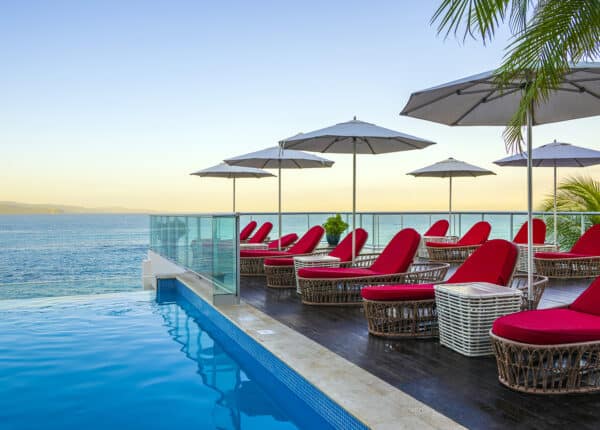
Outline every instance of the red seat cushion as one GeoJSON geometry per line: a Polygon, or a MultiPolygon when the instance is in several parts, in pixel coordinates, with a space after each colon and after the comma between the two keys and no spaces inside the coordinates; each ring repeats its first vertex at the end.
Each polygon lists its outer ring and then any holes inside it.
{"type": "MultiPolygon", "coordinates": [[[[341,262],[346,262],[352,260],[352,231],[328,254],[331,256],[339,258],[341,262]]],[[[355,230],[355,255],[358,255],[362,249],[368,237],[368,233],[363,228],[359,228],[355,230]]]]}
{"type": "Polygon", "coordinates": [[[303,278],[320,279],[350,278],[380,275],[382,273],[377,273],[370,269],[358,268],[320,268],[303,268],[298,271],[298,276],[303,278]]]}
{"type": "Polygon", "coordinates": [[[271,222],[265,222],[254,234],[248,241],[248,243],[260,243],[264,241],[265,240],[272,229],[273,225],[271,222]]]}
{"type": "MultiPolygon", "coordinates": [[[[544,221],[535,217],[532,224],[533,226],[533,244],[544,244],[546,235],[546,225],[544,221]]],[[[514,238],[512,242],[519,244],[527,244],[528,228],[528,224],[526,221],[521,227],[514,238]]]]}
{"type": "Polygon", "coordinates": [[[547,259],[559,259],[580,258],[589,257],[583,254],[579,254],[568,252],[538,252],[534,254],[534,258],[547,259]]]}
{"type": "Polygon", "coordinates": [[[574,245],[570,251],[571,252],[577,254],[582,254],[590,256],[600,256],[600,224],[594,225],[587,230],[574,245]]]}
{"type": "Polygon", "coordinates": [[[460,245],[456,243],[452,243],[438,242],[432,241],[430,242],[426,242],[426,246],[430,247],[441,248],[451,248],[455,247],[464,246],[465,245],[460,245]]]}
{"type": "Polygon", "coordinates": [[[479,247],[455,272],[446,282],[451,283],[480,282],[487,282],[503,286],[507,285],[511,278],[518,258],[518,250],[515,244],[508,241],[500,239],[495,239],[486,242],[479,247]]]}
{"type": "Polygon", "coordinates": [[[458,240],[457,244],[464,246],[478,245],[486,242],[488,238],[491,231],[491,225],[485,221],[481,221],[476,223],[458,240]]]}
{"type": "Polygon", "coordinates": [[[286,251],[266,250],[241,250],[240,253],[240,257],[268,257],[282,255],[289,255],[286,251]]]}
{"type": "Polygon", "coordinates": [[[322,226],[313,226],[298,240],[299,241],[287,250],[291,254],[302,254],[311,253],[317,246],[324,234],[324,230],[322,226]]]}
{"type": "Polygon", "coordinates": [[[600,317],[568,309],[547,309],[541,310],[520,312],[504,316],[496,320],[493,325],[492,332],[498,336],[522,343],[541,345],[548,345],[595,341],[600,341],[600,317]]]}
{"type": "Polygon", "coordinates": [[[270,266],[293,266],[294,262],[293,257],[285,257],[281,258],[268,258],[264,260],[264,264],[270,266]]]}
{"type": "Polygon", "coordinates": [[[435,292],[433,284],[405,284],[405,285],[371,286],[362,288],[361,293],[362,297],[367,300],[378,301],[395,301],[426,300],[435,299],[435,292]]]}
{"type": "Polygon", "coordinates": [[[597,277],[592,283],[569,307],[569,309],[594,315],[600,316],[600,277],[597,277]]]}
{"type": "Polygon", "coordinates": [[[279,243],[277,242],[281,242],[281,247],[284,248],[290,245],[298,239],[298,238],[297,234],[293,233],[285,235],[284,235],[279,239],[274,240],[270,242],[269,241],[268,248],[271,249],[276,249],[279,247],[279,243]]]}
{"type": "Polygon", "coordinates": [[[241,230],[240,235],[240,240],[246,240],[250,235],[257,225],[257,221],[251,221],[241,230]]]}
{"type": "Polygon", "coordinates": [[[414,229],[406,228],[397,233],[370,267],[373,271],[386,274],[401,273],[406,272],[412,263],[421,239],[420,235],[414,229]]]}

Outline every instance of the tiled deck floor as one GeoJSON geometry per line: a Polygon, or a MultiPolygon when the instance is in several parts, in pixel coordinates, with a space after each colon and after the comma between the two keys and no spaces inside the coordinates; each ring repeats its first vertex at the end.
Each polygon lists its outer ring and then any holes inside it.
{"type": "MultiPolygon", "coordinates": [[[[302,305],[294,290],[273,290],[266,287],[264,278],[242,277],[241,292],[243,300],[283,323],[326,347],[456,421],[470,428],[483,429],[531,428],[600,429],[600,395],[539,396],[522,394],[506,389],[498,383],[496,366],[494,358],[467,358],[442,346],[435,340],[385,340],[368,335],[362,308],[318,307],[302,305]]],[[[545,293],[540,307],[547,307],[569,302],[588,285],[589,280],[577,283],[553,282],[545,293]]]]}

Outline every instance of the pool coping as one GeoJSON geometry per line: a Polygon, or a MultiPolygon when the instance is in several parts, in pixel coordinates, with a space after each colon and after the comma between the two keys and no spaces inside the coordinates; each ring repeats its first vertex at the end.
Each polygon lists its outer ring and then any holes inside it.
{"type": "Polygon", "coordinates": [[[449,418],[321,345],[265,314],[242,300],[239,304],[227,305],[213,305],[211,285],[191,271],[173,276],[159,276],[166,278],[176,279],[255,341],[360,421],[370,428],[382,430],[404,428],[436,429],[465,428],[449,418]]]}

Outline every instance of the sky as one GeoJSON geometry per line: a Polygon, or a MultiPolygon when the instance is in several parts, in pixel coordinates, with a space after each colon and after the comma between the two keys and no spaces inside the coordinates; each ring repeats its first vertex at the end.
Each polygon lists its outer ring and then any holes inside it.
{"type": "MultiPolygon", "coordinates": [[[[231,210],[231,181],[188,175],[230,157],[276,145],[280,139],[352,119],[353,117],[437,142],[425,150],[358,157],[358,210],[369,211],[446,210],[448,202],[446,179],[408,177],[405,173],[451,156],[496,171],[496,176],[454,180],[454,210],[524,210],[526,206],[525,169],[494,166],[492,161],[506,156],[501,127],[450,127],[398,115],[412,92],[495,68],[501,61],[510,33],[503,27],[491,44],[438,35],[429,21],[440,0],[346,1],[205,1],[161,0],[44,1],[0,2],[0,201],[63,204],[96,207],[114,206],[169,212],[222,212],[231,210]]],[[[283,171],[283,209],[290,211],[340,211],[351,209],[351,155],[325,154],[336,163],[332,168],[283,171]]],[[[598,117],[535,127],[534,146],[559,140],[600,150],[598,117]]],[[[277,178],[237,180],[238,211],[274,211],[277,207],[277,178]]],[[[552,192],[552,169],[534,170],[534,205],[552,192]]],[[[599,177],[600,168],[560,169],[560,177],[582,174],[599,177]]]]}

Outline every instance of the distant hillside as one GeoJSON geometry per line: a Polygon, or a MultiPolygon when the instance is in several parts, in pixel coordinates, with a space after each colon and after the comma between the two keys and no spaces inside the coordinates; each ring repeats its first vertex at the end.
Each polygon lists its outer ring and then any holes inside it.
{"type": "Polygon", "coordinates": [[[74,214],[108,213],[149,213],[153,211],[127,209],[129,208],[113,207],[90,208],[75,206],[52,204],[33,204],[14,202],[9,202],[5,201],[0,203],[0,214],[74,214]]]}

